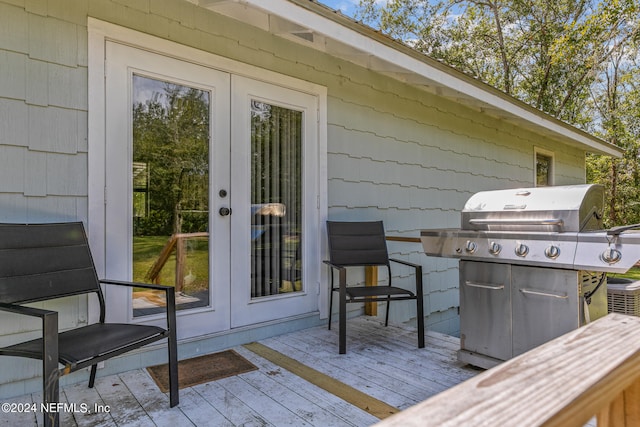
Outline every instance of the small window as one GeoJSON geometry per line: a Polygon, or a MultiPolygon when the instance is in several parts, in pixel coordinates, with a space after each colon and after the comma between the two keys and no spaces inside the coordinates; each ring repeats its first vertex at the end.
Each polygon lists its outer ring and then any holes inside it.
{"type": "Polygon", "coordinates": [[[553,157],[551,153],[544,153],[536,150],[535,157],[535,185],[538,187],[549,186],[553,185],[553,157]]]}

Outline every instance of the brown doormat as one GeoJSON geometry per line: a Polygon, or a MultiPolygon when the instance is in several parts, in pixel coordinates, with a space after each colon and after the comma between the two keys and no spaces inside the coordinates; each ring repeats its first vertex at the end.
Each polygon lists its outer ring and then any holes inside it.
{"type": "MultiPolygon", "coordinates": [[[[222,352],[206,355],[184,360],[178,362],[178,366],[179,388],[184,388],[255,370],[259,369],[250,362],[233,350],[227,350],[222,352]]],[[[169,383],[168,365],[164,364],[146,368],[162,392],[167,392],[169,389],[169,383]]]]}

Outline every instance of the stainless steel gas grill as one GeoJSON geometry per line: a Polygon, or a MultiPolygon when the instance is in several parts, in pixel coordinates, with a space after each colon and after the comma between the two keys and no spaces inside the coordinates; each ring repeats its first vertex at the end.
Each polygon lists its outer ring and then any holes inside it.
{"type": "Polygon", "coordinates": [[[461,348],[457,355],[459,360],[480,367],[489,368],[600,317],[607,314],[606,272],[625,272],[640,259],[640,233],[631,230],[638,225],[602,230],[603,188],[598,185],[576,185],[478,192],[468,200],[462,212],[460,229],[421,230],[422,244],[427,255],[460,259],[460,316],[461,348]]]}

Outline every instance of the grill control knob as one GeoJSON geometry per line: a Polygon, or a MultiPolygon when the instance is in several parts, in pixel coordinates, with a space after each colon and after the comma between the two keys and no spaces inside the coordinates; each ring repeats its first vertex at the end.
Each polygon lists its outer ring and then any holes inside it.
{"type": "Polygon", "coordinates": [[[550,245],[550,246],[546,248],[544,252],[546,257],[551,259],[555,259],[559,257],[560,253],[560,251],[559,247],[554,245],[550,245]]]}
{"type": "Polygon", "coordinates": [[[493,255],[498,255],[500,252],[502,248],[500,244],[496,242],[491,242],[489,246],[489,252],[493,255]]]}
{"type": "Polygon", "coordinates": [[[520,243],[516,246],[515,251],[515,253],[517,256],[524,257],[528,254],[529,250],[528,246],[524,244],[520,243]]]}
{"type": "Polygon", "coordinates": [[[477,248],[477,244],[475,242],[471,241],[467,241],[465,245],[465,250],[468,254],[472,254],[476,252],[477,248]]]}
{"type": "Polygon", "coordinates": [[[609,264],[614,264],[620,261],[622,257],[622,255],[620,251],[612,248],[607,248],[601,255],[601,259],[605,262],[609,264]]]}

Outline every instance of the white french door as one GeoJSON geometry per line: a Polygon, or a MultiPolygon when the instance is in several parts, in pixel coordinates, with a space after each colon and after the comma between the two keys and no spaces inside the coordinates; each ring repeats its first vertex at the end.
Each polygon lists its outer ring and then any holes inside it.
{"type": "MultiPolygon", "coordinates": [[[[218,193],[230,186],[229,153],[230,133],[228,115],[230,75],[201,66],[116,43],[106,42],[106,208],[105,217],[106,277],[111,278],[176,285],[176,302],[179,309],[178,334],[181,338],[200,335],[229,328],[229,274],[230,218],[211,215],[211,209],[229,202],[218,193]]],[[[106,294],[112,309],[107,315],[114,321],[155,322],[165,303],[159,294],[140,289],[109,287],[106,294]]]]}
{"type": "Polygon", "coordinates": [[[317,181],[313,178],[316,174],[317,102],[315,96],[239,76],[232,76],[232,103],[231,114],[232,142],[231,159],[233,200],[231,260],[232,264],[231,315],[231,327],[237,327],[310,312],[317,310],[318,284],[313,285],[319,262],[319,255],[314,249],[318,232],[317,181]]]}
{"type": "MultiPolygon", "coordinates": [[[[176,287],[179,338],[194,337],[318,310],[318,244],[317,172],[318,99],[313,95],[235,75],[205,66],[113,42],[106,42],[105,267],[108,278],[168,284],[176,287]]],[[[159,294],[145,290],[109,287],[107,293],[110,320],[149,323],[161,322],[164,302],[159,294]]]]}

